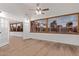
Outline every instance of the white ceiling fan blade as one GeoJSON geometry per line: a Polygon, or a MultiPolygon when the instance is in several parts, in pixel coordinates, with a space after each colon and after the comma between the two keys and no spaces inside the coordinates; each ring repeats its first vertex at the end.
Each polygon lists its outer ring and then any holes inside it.
{"type": "Polygon", "coordinates": [[[45,8],[43,9],[41,10],[43,11],[49,11],[49,8],[45,8]]]}

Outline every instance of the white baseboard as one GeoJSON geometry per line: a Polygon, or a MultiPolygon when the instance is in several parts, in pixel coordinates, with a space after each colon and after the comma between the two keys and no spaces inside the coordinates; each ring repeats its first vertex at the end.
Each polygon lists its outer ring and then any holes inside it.
{"type": "Polygon", "coordinates": [[[28,36],[24,37],[23,36],[23,40],[25,40],[30,38],[32,37],[26,37],[28,36]]]}
{"type": "Polygon", "coordinates": [[[0,43],[0,47],[4,46],[10,43],[8,42],[3,42],[5,43],[0,43]]]}
{"type": "Polygon", "coordinates": [[[31,38],[33,39],[42,40],[50,41],[55,42],[67,44],[78,46],[79,46],[79,44],[76,44],[76,42],[71,42],[69,43],[68,41],[68,43],[64,41],[60,41],[48,39],[40,38],[35,37],[37,38],[33,37],[34,38],[30,37],[26,37],[28,36],[24,37],[24,40],[31,38]]]}

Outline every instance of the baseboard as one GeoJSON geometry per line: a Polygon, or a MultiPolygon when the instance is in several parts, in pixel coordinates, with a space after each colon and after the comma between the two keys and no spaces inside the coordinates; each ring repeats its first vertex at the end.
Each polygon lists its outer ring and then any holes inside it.
{"type": "Polygon", "coordinates": [[[31,37],[23,37],[23,40],[29,39],[31,37]]]}
{"type": "MultiPolygon", "coordinates": [[[[33,39],[42,40],[55,42],[60,43],[72,45],[79,46],[78,44],[74,43],[73,42],[69,43],[62,41],[64,42],[60,41],[50,40],[39,38],[41,39],[37,38],[32,38],[33,39]]],[[[31,37],[24,37],[24,40],[31,38],[31,37]]]]}
{"type": "Polygon", "coordinates": [[[0,43],[0,47],[4,46],[10,43],[7,41],[8,42],[0,43]]]}

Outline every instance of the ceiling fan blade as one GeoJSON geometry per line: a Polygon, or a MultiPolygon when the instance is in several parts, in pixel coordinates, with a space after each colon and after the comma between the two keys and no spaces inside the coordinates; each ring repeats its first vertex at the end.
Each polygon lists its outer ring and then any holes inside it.
{"type": "Polygon", "coordinates": [[[46,9],[42,9],[42,11],[48,11],[50,9],[48,8],[44,8],[46,9]]]}

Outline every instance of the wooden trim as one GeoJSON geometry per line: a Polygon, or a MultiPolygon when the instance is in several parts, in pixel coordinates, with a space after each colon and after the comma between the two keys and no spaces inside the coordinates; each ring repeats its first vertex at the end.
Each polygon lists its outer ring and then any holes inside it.
{"type": "Polygon", "coordinates": [[[42,33],[53,34],[68,34],[75,35],[79,35],[79,33],[62,33],[56,32],[58,33],[54,32],[29,32],[32,33],[42,33]]]}
{"type": "Polygon", "coordinates": [[[46,32],[48,32],[48,19],[46,19],[46,32]]]}
{"type": "Polygon", "coordinates": [[[31,20],[29,24],[30,24],[30,32],[32,32],[32,31],[31,20]]]}
{"type": "Polygon", "coordinates": [[[30,31],[31,32],[32,32],[31,23],[31,16],[29,19],[30,23],[29,21],[30,31]]]}
{"type": "Polygon", "coordinates": [[[77,14],[77,22],[78,20],[77,32],[79,32],[79,14],[77,14]]]}
{"type": "Polygon", "coordinates": [[[24,23],[22,22],[18,22],[14,23],[9,23],[11,24],[15,24],[24,23]]]}
{"type": "Polygon", "coordinates": [[[23,28],[22,29],[22,31],[18,31],[18,29],[16,27],[15,31],[12,31],[11,29],[11,25],[15,24],[16,26],[17,27],[17,24],[21,24],[22,26],[23,27],[23,22],[17,22],[15,23],[10,23],[10,31],[12,32],[23,32],[23,28]]]}

